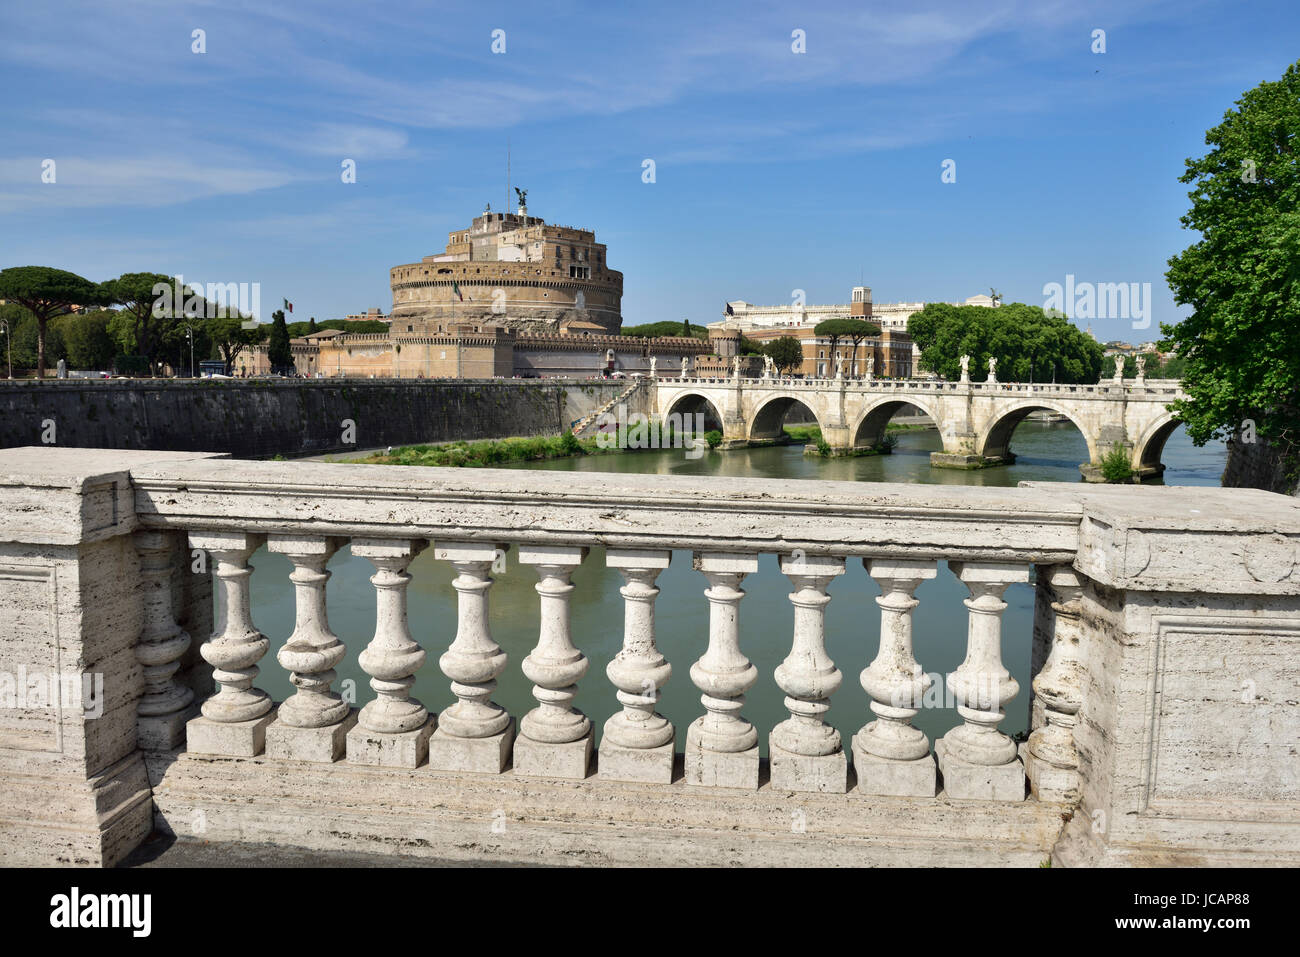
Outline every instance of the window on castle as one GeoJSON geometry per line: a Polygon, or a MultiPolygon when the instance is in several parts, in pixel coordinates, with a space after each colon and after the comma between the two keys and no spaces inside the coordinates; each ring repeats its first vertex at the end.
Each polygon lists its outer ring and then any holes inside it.
{"type": "Polygon", "coordinates": [[[569,274],[570,278],[590,279],[590,266],[582,265],[570,265],[569,270],[569,274]]]}

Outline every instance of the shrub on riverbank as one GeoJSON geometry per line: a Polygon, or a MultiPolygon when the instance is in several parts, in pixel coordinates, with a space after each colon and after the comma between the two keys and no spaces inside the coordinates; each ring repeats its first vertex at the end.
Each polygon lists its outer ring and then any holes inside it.
{"type": "Polygon", "coordinates": [[[557,436],[508,438],[499,440],[463,441],[442,445],[418,445],[395,448],[389,453],[377,453],[356,461],[366,464],[383,464],[462,467],[481,467],[516,461],[532,461],[613,451],[599,448],[594,439],[578,439],[570,431],[557,436]]]}
{"type": "Polygon", "coordinates": [[[1100,464],[1101,473],[1108,483],[1126,483],[1131,481],[1135,473],[1129,462],[1129,454],[1121,444],[1117,443],[1102,457],[1100,464]]]}

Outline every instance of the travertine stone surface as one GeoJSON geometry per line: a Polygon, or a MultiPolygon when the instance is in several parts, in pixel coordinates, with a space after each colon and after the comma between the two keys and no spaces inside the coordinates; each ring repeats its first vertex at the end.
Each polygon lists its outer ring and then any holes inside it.
{"type": "Polygon", "coordinates": [[[540,580],[536,587],[540,600],[540,629],[537,647],[523,660],[522,671],[534,684],[533,695],[540,704],[522,718],[514,748],[515,772],[581,779],[586,776],[595,736],[591,721],[572,705],[578,682],[588,669],[588,660],[573,644],[570,622],[571,575],[588,553],[585,547],[527,545],[519,549],[519,563],[536,566],[540,580]]]}
{"type": "Polygon", "coordinates": [[[922,582],[937,576],[934,562],[899,560],[867,560],[866,569],[883,591],[876,601],[881,610],[880,644],[876,657],[860,676],[861,685],[872,698],[871,711],[877,716],[854,736],[853,746],[859,793],[904,796],[933,797],[936,789],[936,774],[927,736],[911,724],[932,681],[912,654],[912,612],[919,603],[913,594],[922,582]]]}
{"type": "Polygon", "coordinates": [[[295,589],[295,629],[277,654],[278,663],[291,673],[291,682],[298,690],[279,706],[279,722],[296,728],[319,729],[338,725],[349,714],[349,705],[330,688],[337,675],[334,668],[346,655],[346,647],[329,629],[326,604],[326,584],[330,576],[324,566],[343,544],[343,540],[306,536],[273,535],[269,538],[268,551],[287,555],[295,567],[290,577],[295,589]]]}
{"type": "Polygon", "coordinates": [[[440,669],[451,681],[451,690],[459,700],[440,715],[440,723],[429,747],[429,766],[436,770],[499,773],[506,767],[516,730],[514,719],[490,698],[508,658],[490,634],[487,594],[493,582],[489,571],[499,555],[503,557],[507,546],[472,542],[438,542],[434,557],[449,562],[458,573],[452,584],[458,594],[458,619],[455,639],[439,660],[440,669]]]}
{"type": "Polygon", "coordinates": [[[1044,724],[1031,733],[1027,742],[1020,750],[1033,795],[1040,800],[1071,804],[1079,799],[1079,754],[1074,742],[1074,730],[1083,700],[1084,673],[1080,660],[1082,579],[1069,567],[1040,568],[1039,579],[1055,597],[1050,606],[1054,614],[1052,642],[1048,658],[1032,684],[1036,699],[1042,703],[1044,724]]]}
{"type": "Polygon", "coordinates": [[[267,729],[276,718],[273,710],[261,716],[243,721],[215,721],[203,715],[188,721],[186,729],[186,748],[196,753],[237,757],[253,757],[262,753],[265,747],[267,729]]]}
{"type": "Polygon", "coordinates": [[[711,584],[705,592],[710,608],[708,649],[690,670],[692,681],[702,692],[701,701],[707,712],[688,727],[685,767],[687,784],[753,789],[758,786],[758,762],[757,729],[740,713],[744,703],[744,693],[757,679],[757,670],[739,648],[739,604],[745,592],[739,587],[745,576],[758,570],[756,557],[732,553],[696,554],[693,564],[711,584]]]}
{"type": "MultiPolygon", "coordinates": [[[[1300,864],[1300,721],[1295,705],[1300,617],[1300,508],[1291,498],[1237,490],[1039,485],[1016,489],[944,489],[641,476],[476,471],[473,476],[296,463],[238,463],[78,450],[12,449],[0,451],[0,675],[23,665],[104,675],[103,713],[93,718],[68,709],[0,708],[0,861],[110,863],[145,834],[151,797],[162,827],[205,821],[206,838],[393,850],[484,860],[575,860],[626,863],[1039,863],[1048,856],[1057,864],[1300,864]],[[230,619],[209,628],[207,578],[191,569],[172,576],[170,622],[147,599],[136,531],[208,536],[233,557],[223,588],[239,590],[241,555],[259,535],[438,542],[459,565],[457,639],[444,657],[460,706],[470,700],[493,726],[481,737],[443,736],[447,760],[419,764],[419,727],[403,768],[348,761],[316,764],[297,749],[288,760],[259,755],[255,729],[203,756],[203,735],[241,735],[240,722],[201,720],[185,751],[142,750],[138,722],[147,683],[137,644],[157,633],[228,634],[230,619]],[[740,649],[739,584],[762,556],[798,552],[823,559],[862,557],[873,563],[947,561],[971,588],[968,655],[951,680],[965,723],[935,746],[944,786],[936,796],[849,795],[783,788],[775,767],[765,780],[740,701],[757,676],[740,649]],[[486,627],[489,570],[503,542],[530,548],[693,549],[709,581],[710,642],[693,672],[717,737],[696,733],[667,781],[625,783],[600,776],[569,780],[517,773],[510,765],[514,723],[489,698],[506,661],[486,627]],[[1038,565],[1038,602],[1034,737],[1021,748],[1036,796],[1026,798],[1020,760],[997,729],[1007,703],[1020,707],[1000,657],[1001,591],[1038,565]]],[[[855,749],[857,785],[912,790],[913,764],[855,749]]],[[[660,665],[643,639],[629,657],[646,673],[639,700],[658,693],[660,665]]],[[[203,684],[191,647],[174,675],[185,688],[203,684]]],[[[810,652],[782,680],[832,668],[810,652]]],[[[785,762],[800,785],[816,781],[819,770],[785,762]]],[[[653,716],[654,701],[620,699],[626,709],[653,716]]],[[[217,676],[239,696],[246,674],[217,676]]],[[[799,708],[826,696],[797,693],[799,708]]],[[[270,708],[253,723],[279,725],[270,708]]],[[[303,581],[308,609],[317,586],[303,581]]],[[[657,567],[638,557],[637,574],[657,567]]]]}
{"type": "Polygon", "coordinates": [[[360,666],[371,676],[370,684],[377,696],[362,708],[358,718],[359,727],[372,735],[404,734],[422,729],[428,720],[428,711],[421,702],[409,696],[415,673],[426,661],[426,651],[412,638],[407,617],[407,590],[411,577],[406,571],[407,566],[427,545],[423,540],[383,539],[358,539],[352,543],[352,554],[368,559],[377,569],[371,580],[376,589],[376,627],[374,636],[359,657],[360,666]]]}
{"type": "MultiPolygon", "coordinates": [[[[210,723],[237,724],[251,733],[259,734],[257,720],[270,712],[273,704],[266,692],[252,685],[260,671],[257,665],[269,647],[269,641],[252,623],[249,582],[253,570],[247,559],[265,542],[265,536],[240,532],[206,532],[190,534],[190,546],[212,556],[215,565],[214,574],[222,586],[223,598],[215,631],[200,649],[204,659],[212,666],[217,692],[202,703],[202,717],[210,723]]],[[[203,739],[209,745],[237,740],[233,733],[203,739]]],[[[238,754],[244,754],[249,744],[232,745],[238,754]]]]}
{"type": "Polygon", "coordinates": [[[659,651],[655,643],[654,608],[660,589],[654,585],[659,573],[670,565],[671,551],[609,549],[606,553],[607,565],[620,570],[625,583],[619,592],[624,598],[624,636],[622,649],[607,666],[608,677],[618,691],[616,696],[623,709],[605,723],[600,748],[599,774],[606,779],[654,783],[669,783],[672,774],[675,730],[671,722],[655,710],[673,668],[659,651]]]}
{"type": "MultiPolygon", "coordinates": [[[[265,752],[267,757],[280,760],[305,761],[328,764],[343,759],[346,752],[346,739],[356,726],[358,709],[351,709],[338,723],[320,727],[301,727],[286,723],[282,720],[283,704],[280,709],[281,718],[268,726],[266,731],[265,752]]],[[[365,742],[359,742],[358,747],[365,747],[365,742]]]]}
{"type": "Polygon", "coordinates": [[[347,760],[356,765],[401,768],[416,768],[424,763],[429,753],[429,741],[436,728],[436,717],[427,716],[425,722],[417,728],[402,732],[378,732],[366,728],[359,723],[346,732],[345,748],[347,760]]]}
{"type": "Polygon", "coordinates": [[[1001,596],[1011,583],[1028,581],[1028,569],[1015,564],[950,562],[950,569],[966,584],[972,596],[963,602],[970,611],[966,658],[956,671],[947,676],[947,684],[957,701],[957,709],[964,723],[946,734],[935,752],[944,789],[950,797],[992,800],[1024,800],[1024,774],[1014,742],[996,728],[1005,717],[1004,705],[1018,694],[1019,686],[1001,661],[1001,617],[1007,605],[1001,596]]]}
{"type": "Polygon", "coordinates": [[[193,691],[177,681],[175,676],[183,656],[191,645],[190,636],[177,623],[172,605],[175,544],[173,533],[145,529],[134,534],[135,547],[140,557],[139,581],[144,625],[134,652],[143,670],[145,688],[138,704],[137,738],[140,748],[167,750],[177,747],[184,741],[186,721],[193,716],[190,707],[194,699],[193,691]]]}
{"type": "Polygon", "coordinates": [[[843,793],[847,790],[847,761],[839,733],[824,721],[831,695],[839,688],[843,676],[825,651],[825,609],[831,598],[825,591],[830,582],[846,570],[842,559],[797,554],[781,557],[780,567],[796,590],[789,596],[794,609],[794,627],[791,653],[775,671],[776,684],[786,693],[785,705],[792,716],[772,729],[769,744],[772,786],[791,790],[832,791],[843,793]]]}
{"type": "MultiPolygon", "coordinates": [[[[140,749],[177,737],[176,723],[190,714],[162,714],[157,727],[146,717],[142,743],[140,701],[151,689],[162,690],[144,671],[163,666],[177,622],[165,623],[164,597],[153,593],[163,574],[156,564],[142,575],[130,469],[145,462],[194,460],[201,455],[157,452],[112,452],[43,447],[0,450],[0,685],[14,695],[20,674],[56,675],[82,689],[102,682],[99,704],[86,697],[46,705],[13,701],[0,708],[0,866],[65,864],[112,866],[149,834],[150,791],[140,749]],[[145,664],[135,650],[141,636],[162,640],[144,652],[145,664]]],[[[170,689],[153,703],[173,699],[170,689]]],[[[175,535],[167,535],[168,547],[176,548],[175,535]]]]}

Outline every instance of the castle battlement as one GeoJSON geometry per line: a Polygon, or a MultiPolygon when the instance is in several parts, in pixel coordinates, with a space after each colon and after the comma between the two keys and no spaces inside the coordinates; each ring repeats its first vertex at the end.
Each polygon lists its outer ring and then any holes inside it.
{"type": "Polygon", "coordinates": [[[622,272],[608,268],[605,245],[596,241],[593,230],[550,224],[520,208],[519,212],[483,212],[466,228],[449,232],[445,250],[390,269],[393,320],[469,320],[534,331],[558,332],[565,323],[582,322],[616,335],[621,327],[622,272]]]}

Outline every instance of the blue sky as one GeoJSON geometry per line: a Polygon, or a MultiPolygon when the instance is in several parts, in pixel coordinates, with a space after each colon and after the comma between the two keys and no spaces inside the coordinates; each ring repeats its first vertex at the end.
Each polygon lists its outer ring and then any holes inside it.
{"type": "MultiPolygon", "coordinates": [[[[960,299],[997,287],[1007,300],[1043,304],[1043,284],[1066,281],[1152,283],[1156,324],[1179,315],[1163,278],[1167,258],[1194,239],[1178,223],[1187,205],[1182,160],[1204,152],[1204,134],[1244,90],[1277,77],[1300,53],[1300,6],[1291,2],[986,2],[853,4],[737,3],[190,3],[163,1],[5,4],[0,17],[0,266],[48,263],[100,280],[128,271],[158,271],[207,282],[261,282],[264,317],[283,296],[295,302],[294,318],[327,318],[389,305],[388,268],[434,252],[486,204],[504,205],[506,140],[513,155],[512,183],[528,188],[530,212],[552,222],[594,228],[625,277],[624,322],[717,319],[726,299],[786,303],[801,288],[810,303],[843,302],[861,280],[878,301],[960,299]],[[341,182],[342,160],[356,162],[357,183],[341,182]],[[46,158],[56,160],[56,183],[40,182],[46,158]],[[956,183],[940,181],[945,159],[956,162],[956,183]],[[191,52],[195,29],[205,30],[206,54],[191,52]],[[1106,53],[1091,52],[1096,29],[1106,30],[1106,53]],[[792,52],[792,31],[805,31],[806,53],[792,52]],[[492,53],[492,32],[505,30],[505,53],[492,53]],[[641,182],[646,158],[656,161],[656,182],[641,182]]],[[[1125,318],[1092,321],[1100,338],[1145,339],[1125,318]]]]}

